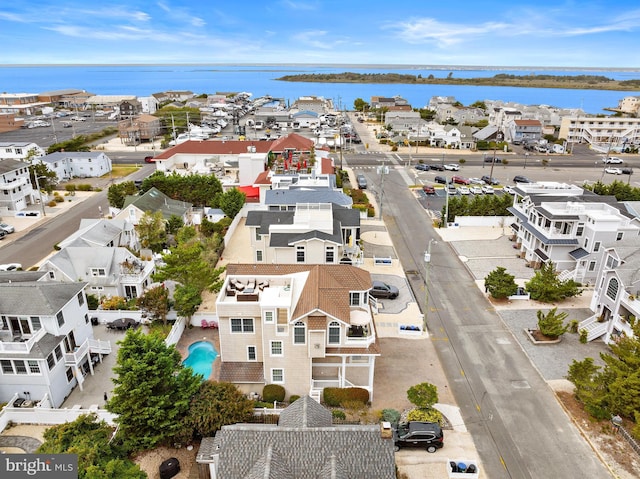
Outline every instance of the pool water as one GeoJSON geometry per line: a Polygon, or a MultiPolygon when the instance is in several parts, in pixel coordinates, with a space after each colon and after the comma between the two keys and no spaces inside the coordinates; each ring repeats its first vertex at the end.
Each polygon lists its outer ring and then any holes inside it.
{"type": "Polygon", "coordinates": [[[218,354],[213,345],[213,344],[207,341],[199,341],[190,345],[188,349],[189,353],[188,357],[183,361],[183,365],[192,368],[194,374],[198,374],[202,375],[204,379],[208,379],[212,371],[213,361],[217,358],[218,354]]]}

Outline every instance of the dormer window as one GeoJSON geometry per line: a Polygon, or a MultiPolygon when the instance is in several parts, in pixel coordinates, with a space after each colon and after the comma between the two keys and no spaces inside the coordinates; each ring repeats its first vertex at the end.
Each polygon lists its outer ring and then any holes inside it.
{"type": "Polygon", "coordinates": [[[91,268],[91,275],[94,277],[105,277],[106,275],[106,270],[103,268],[91,268]]]}

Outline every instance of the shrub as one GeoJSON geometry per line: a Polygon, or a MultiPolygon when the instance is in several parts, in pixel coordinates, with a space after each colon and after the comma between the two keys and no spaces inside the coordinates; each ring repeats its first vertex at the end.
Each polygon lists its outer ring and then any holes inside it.
{"type": "Polygon", "coordinates": [[[64,198],[60,195],[56,193],[53,199],[54,203],[59,203],[64,202],[64,198]]]}
{"type": "Polygon", "coordinates": [[[360,388],[325,388],[323,392],[323,400],[324,404],[330,407],[342,407],[347,403],[351,401],[358,401],[364,405],[366,405],[369,401],[369,393],[366,389],[360,388]]]}
{"type": "Polygon", "coordinates": [[[279,402],[283,402],[285,397],[285,389],[283,386],[276,384],[269,384],[264,386],[262,395],[263,401],[268,402],[272,402],[276,401],[279,402]]]}
{"type": "Polygon", "coordinates": [[[76,190],[77,189],[75,184],[67,184],[66,186],[65,184],[65,189],[68,193],[73,194],[76,190]]]}
{"type": "Polygon", "coordinates": [[[78,184],[77,186],[77,190],[80,191],[92,191],[92,187],[93,188],[90,184],[78,184]]]}
{"type": "Polygon", "coordinates": [[[546,315],[540,310],[537,311],[538,324],[538,328],[542,334],[550,338],[557,338],[563,335],[568,330],[568,325],[564,325],[564,321],[569,314],[565,312],[557,313],[557,307],[550,310],[546,315]]]}
{"type": "Polygon", "coordinates": [[[298,395],[291,395],[289,399],[289,402],[290,404],[294,402],[300,398],[300,396],[298,395]]]}
{"type": "Polygon", "coordinates": [[[57,202],[53,200],[52,200],[47,203],[47,206],[51,207],[55,207],[57,204],[57,202]]]}
{"type": "Polygon", "coordinates": [[[588,331],[585,329],[581,329],[579,339],[580,343],[585,344],[588,342],[588,331]]]}
{"type": "Polygon", "coordinates": [[[438,396],[437,387],[431,383],[424,382],[410,387],[407,391],[407,396],[409,401],[416,406],[424,409],[429,408],[438,402],[438,396]]]}
{"type": "Polygon", "coordinates": [[[415,408],[410,411],[407,415],[407,421],[413,421],[436,422],[443,426],[443,417],[441,412],[433,408],[415,408]]]}
{"type": "Polygon", "coordinates": [[[394,409],[384,409],[383,411],[382,409],[381,420],[383,421],[387,421],[393,424],[397,424],[400,420],[401,416],[400,412],[394,409]]]}
{"type": "Polygon", "coordinates": [[[332,417],[335,419],[345,420],[346,419],[346,415],[344,411],[338,409],[334,409],[333,411],[332,409],[332,417]]]}
{"type": "Polygon", "coordinates": [[[579,321],[575,319],[574,319],[569,322],[569,331],[572,333],[578,333],[579,321]]]}

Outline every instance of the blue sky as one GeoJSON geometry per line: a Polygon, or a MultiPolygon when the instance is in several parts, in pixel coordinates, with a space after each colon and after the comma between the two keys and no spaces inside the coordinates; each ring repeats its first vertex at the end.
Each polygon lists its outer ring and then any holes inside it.
{"type": "Polygon", "coordinates": [[[186,1],[179,0],[146,1],[142,0],[89,2],[85,0],[31,0],[27,2],[4,0],[0,5],[0,64],[219,63],[300,63],[446,65],[544,66],[640,68],[640,2],[636,0],[581,1],[479,0],[436,1],[432,0],[341,0],[186,1]]]}

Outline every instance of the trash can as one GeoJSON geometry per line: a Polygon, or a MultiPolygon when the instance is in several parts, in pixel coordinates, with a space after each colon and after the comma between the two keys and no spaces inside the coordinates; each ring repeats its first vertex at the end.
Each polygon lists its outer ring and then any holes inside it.
{"type": "Polygon", "coordinates": [[[170,479],[177,475],[180,471],[180,467],[178,459],[173,457],[162,462],[159,467],[160,479],[170,479]]]}
{"type": "Polygon", "coordinates": [[[96,316],[92,317],[91,318],[91,324],[94,325],[94,326],[99,324],[99,320],[98,317],[94,317],[96,316]]]}

